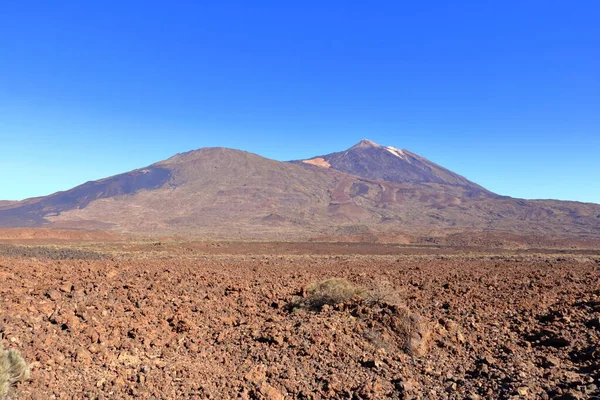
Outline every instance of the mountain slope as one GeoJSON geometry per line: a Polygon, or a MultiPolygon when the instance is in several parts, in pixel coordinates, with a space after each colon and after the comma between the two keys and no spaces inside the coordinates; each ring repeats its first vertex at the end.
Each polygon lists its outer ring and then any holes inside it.
{"type": "Polygon", "coordinates": [[[92,202],[99,199],[134,193],[144,189],[154,189],[160,187],[169,180],[170,173],[168,169],[151,166],[100,180],[87,182],[70,190],[60,192],[44,197],[29,199],[22,202],[13,202],[0,209],[0,227],[16,227],[37,226],[46,222],[46,216],[59,215],[63,212],[76,208],[84,208],[92,202]]]}
{"type": "Polygon", "coordinates": [[[252,232],[260,232],[263,224],[266,230],[278,231],[278,225],[294,225],[296,230],[328,216],[329,192],[341,174],[332,174],[327,171],[313,171],[299,166],[267,159],[247,152],[218,148],[209,148],[181,154],[143,169],[95,182],[89,182],[70,190],[42,198],[28,200],[0,212],[0,226],[37,226],[50,223],[55,226],[95,227],[101,225],[129,231],[158,232],[184,232],[191,230],[198,232],[218,232],[226,234],[249,230],[244,224],[253,225],[252,232]],[[144,180],[145,176],[158,178],[144,180]]]}
{"type": "Polygon", "coordinates": [[[13,206],[18,203],[18,201],[14,201],[0,200],[0,209],[8,208],[13,206]]]}
{"type": "Polygon", "coordinates": [[[346,151],[333,153],[322,156],[318,156],[308,160],[301,160],[305,163],[333,169],[366,178],[378,179],[398,183],[436,183],[456,186],[460,186],[478,191],[486,191],[482,187],[453,172],[446,169],[422,157],[407,150],[402,150],[389,146],[382,146],[369,140],[363,140],[346,151]]]}
{"type": "MultiPolygon", "coordinates": [[[[379,238],[401,241],[407,238],[440,236],[473,232],[488,232],[549,237],[600,238],[600,205],[547,200],[529,201],[498,196],[449,171],[403,151],[406,157],[399,165],[384,157],[381,148],[362,143],[346,152],[356,154],[368,173],[383,171],[381,164],[371,168],[365,160],[370,157],[393,166],[389,179],[403,177],[404,181],[396,182],[375,178],[368,178],[305,162],[279,162],[241,151],[221,148],[208,148],[180,154],[142,169],[81,185],[75,188],[48,196],[15,203],[3,203],[0,209],[0,227],[44,226],[58,228],[92,228],[155,234],[185,234],[215,238],[279,239],[284,238],[336,238],[359,237],[370,241],[379,238]],[[361,148],[369,151],[357,153],[361,148]]],[[[335,163],[344,156],[327,157],[335,163]]]]}

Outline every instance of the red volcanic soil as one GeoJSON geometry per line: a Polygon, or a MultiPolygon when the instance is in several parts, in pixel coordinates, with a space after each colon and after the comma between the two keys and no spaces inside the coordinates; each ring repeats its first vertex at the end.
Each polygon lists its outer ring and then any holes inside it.
{"type": "Polygon", "coordinates": [[[222,243],[166,243],[156,242],[73,246],[5,247],[0,259],[1,338],[5,347],[18,349],[31,364],[32,378],[14,389],[19,398],[161,399],[190,398],[302,399],[347,398],[359,399],[410,398],[452,399],[541,398],[583,399],[600,396],[600,254],[573,255],[495,254],[449,252],[445,254],[405,254],[397,247],[373,246],[375,255],[368,255],[366,244],[313,244],[317,250],[310,254],[310,244],[222,243]],[[308,307],[310,284],[337,277],[369,290],[369,297],[350,297],[339,303],[319,309],[308,307]],[[35,258],[19,254],[35,251],[35,258]]]}

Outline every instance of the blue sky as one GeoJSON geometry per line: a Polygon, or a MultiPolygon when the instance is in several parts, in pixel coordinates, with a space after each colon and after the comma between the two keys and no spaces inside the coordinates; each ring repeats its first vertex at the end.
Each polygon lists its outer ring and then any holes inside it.
{"type": "Polygon", "coordinates": [[[177,1],[22,1],[1,2],[0,12],[0,199],[21,199],[67,189],[81,183],[141,167],[183,151],[209,146],[238,148],[279,160],[305,158],[344,149],[364,138],[416,152],[500,194],[529,198],[558,198],[600,203],[600,50],[599,2],[593,1],[375,1],[255,1],[177,1]]]}

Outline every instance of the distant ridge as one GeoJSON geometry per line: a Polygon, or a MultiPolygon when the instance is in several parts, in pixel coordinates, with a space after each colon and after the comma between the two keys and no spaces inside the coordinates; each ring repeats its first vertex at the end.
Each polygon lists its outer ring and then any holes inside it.
{"type": "Polygon", "coordinates": [[[159,235],[192,235],[210,238],[287,239],[314,238],[321,240],[386,240],[406,242],[420,238],[447,237],[462,244],[495,238],[518,236],[534,242],[534,238],[557,238],[600,239],[600,205],[552,200],[521,200],[495,194],[465,178],[407,150],[381,145],[366,139],[344,151],[292,162],[280,162],[243,151],[224,148],[206,148],[178,154],[149,166],[82,185],[47,196],[16,202],[0,201],[0,227],[34,227],[92,229],[159,235]]]}

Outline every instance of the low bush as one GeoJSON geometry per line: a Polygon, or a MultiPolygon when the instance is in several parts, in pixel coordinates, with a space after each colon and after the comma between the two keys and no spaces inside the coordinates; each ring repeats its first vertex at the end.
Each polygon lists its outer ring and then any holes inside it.
{"type": "Polygon", "coordinates": [[[0,400],[6,400],[12,387],[17,383],[28,379],[30,374],[29,367],[19,352],[15,350],[5,350],[0,343],[0,400]]]}
{"type": "Polygon", "coordinates": [[[374,346],[385,347],[392,346],[401,349],[412,356],[422,356],[427,352],[430,342],[432,332],[430,324],[422,317],[412,312],[403,305],[398,294],[388,282],[381,282],[372,289],[368,290],[363,287],[354,284],[345,279],[333,278],[312,284],[306,289],[304,297],[290,305],[291,311],[303,308],[313,311],[321,311],[325,305],[341,309],[337,306],[344,304],[343,308],[357,316],[369,326],[365,336],[374,346]]]}
{"type": "Polygon", "coordinates": [[[318,310],[322,309],[326,304],[331,306],[344,303],[356,298],[361,298],[366,294],[366,290],[364,288],[357,286],[345,279],[337,278],[327,279],[327,280],[310,285],[307,289],[307,297],[303,300],[308,309],[318,310]]]}

